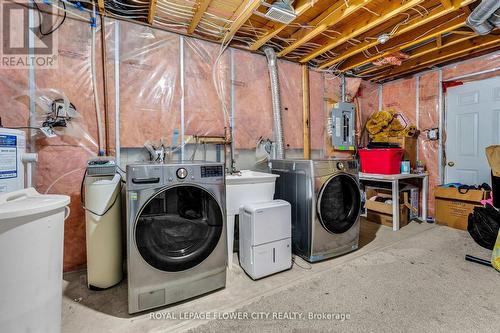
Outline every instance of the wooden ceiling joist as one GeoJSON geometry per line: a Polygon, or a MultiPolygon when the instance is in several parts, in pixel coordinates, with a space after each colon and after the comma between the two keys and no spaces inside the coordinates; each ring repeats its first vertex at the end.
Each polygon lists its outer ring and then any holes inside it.
{"type": "Polygon", "coordinates": [[[378,76],[372,78],[371,80],[376,81],[392,79],[413,72],[443,63],[451,59],[479,52],[500,46],[500,35],[496,34],[491,34],[484,36],[478,36],[460,43],[445,47],[426,54],[425,56],[405,62],[402,66],[393,69],[378,76]]]}
{"type": "Polygon", "coordinates": [[[440,1],[443,6],[443,7],[447,9],[452,7],[452,5],[451,0],[440,0],[440,1]]]}
{"type": "Polygon", "coordinates": [[[105,10],[104,0],[99,0],[97,1],[98,5],[98,8],[100,13],[103,13],[105,10]]]}
{"type": "Polygon", "coordinates": [[[212,1],[213,0],[197,0],[195,8],[195,12],[187,30],[187,34],[192,35],[195,30],[208,7],[212,1]]]}
{"type": "Polygon", "coordinates": [[[347,8],[344,1],[339,1],[322,14],[318,19],[311,22],[310,25],[314,26],[313,30],[304,29],[297,32],[291,39],[295,39],[297,40],[278,53],[278,56],[284,56],[324,32],[330,27],[338,23],[347,18],[361,8],[374,0],[355,0],[350,2],[349,6],[347,8]]]}
{"type": "Polygon", "coordinates": [[[233,23],[230,26],[226,35],[224,36],[223,41],[227,41],[232,39],[232,38],[236,33],[243,25],[252,15],[255,10],[261,5],[261,0],[253,0],[249,1],[243,1],[236,11],[235,14],[233,23]]]}
{"type": "MultiPolygon", "coordinates": [[[[443,10],[439,9],[431,12],[431,13],[413,21],[409,25],[403,26],[391,37],[394,38],[403,34],[413,31],[413,30],[438,19],[457,10],[457,9],[462,8],[474,2],[476,0],[461,0],[456,2],[453,7],[443,10]]],[[[343,60],[374,47],[375,47],[381,43],[377,40],[369,42],[365,42],[344,52],[338,56],[320,65],[319,68],[322,69],[329,67],[343,60]]]]}
{"type": "MultiPolygon", "coordinates": [[[[292,2],[296,16],[292,23],[286,24],[268,19],[263,15],[265,2],[270,6],[275,0],[190,0],[188,9],[181,0],[150,0],[144,11],[148,10],[146,23],[142,17],[135,20],[157,28],[204,39],[256,51],[266,44],[276,47],[279,56],[302,64],[310,62],[317,68],[358,75],[377,81],[386,81],[438,64],[451,62],[455,59],[463,59],[484,51],[485,47],[489,48],[500,47],[491,38],[500,39],[500,34],[496,29],[492,35],[479,37],[465,25],[466,18],[481,0],[296,0],[292,2]],[[402,66],[391,65],[389,57],[393,55],[401,59],[402,66]],[[371,63],[382,64],[378,67],[371,63]]],[[[113,16],[114,4],[110,1],[96,0],[102,15],[113,16]]],[[[135,16],[132,11],[129,16],[135,16]]]]}
{"type": "Polygon", "coordinates": [[[389,77],[384,77],[376,81],[371,78],[371,81],[380,83],[387,82],[411,76],[430,69],[434,68],[438,66],[442,66],[456,61],[460,61],[478,57],[491,52],[500,51],[500,45],[488,45],[483,48],[470,50],[464,53],[437,60],[435,63],[427,64],[422,66],[416,67],[409,71],[402,74],[396,75],[389,77]]]}
{"type": "Polygon", "coordinates": [[[299,60],[302,63],[307,62],[326,52],[327,52],[357,36],[370,30],[396,16],[423,2],[425,0],[411,0],[402,4],[399,2],[394,2],[382,11],[381,16],[374,16],[367,20],[360,21],[355,24],[349,26],[349,28],[339,32],[341,37],[340,37],[325,44],[324,46],[320,47],[299,60]]]}
{"type": "Polygon", "coordinates": [[[422,43],[429,39],[438,37],[443,34],[460,28],[465,25],[466,15],[461,16],[446,22],[442,23],[443,19],[440,20],[440,24],[437,30],[435,26],[434,29],[426,33],[426,30],[430,30],[429,27],[433,22],[415,29],[405,34],[401,35],[397,39],[392,39],[387,43],[379,48],[380,53],[379,53],[370,57],[363,56],[365,55],[361,53],[350,57],[345,61],[342,64],[339,68],[340,71],[346,71],[358,67],[376,60],[390,55],[395,52],[403,50],[415,45],[422,43]],[[418,36],[423,36],[419,38],[418,36]]]}
{"type": "Polygon", "coordinates": [[[158,0],[150,0],[150,3],[148,12],[148,16],[147,20],[149,24],[153,24],[155,15],[156,15],[157,1],[158,0]]]}
{"type": "MultiPolygon", "coordinates": [[[[289,25],[280,23],[274,23],[272,27],[262,36],[249,47],[250,50],[255,51],[262,47],[266,43],[285,29],[289,25]]],[[[298,18],[309,9],[312,7],[313,3],[311,0],[300,0],[295,7],[295,12],[298,18]]]]}
{"type": "MultiPolygon", "coordinates": [[[[434,43],[428,43],[418,48],[413,50],[408,54],[409,58],[405,60],[405,62],[416,58],[421,57],[434,51],[442,48],[451,46],[465,41],[476,36],[473,35],[452,34],[445,37],[441,38],[441,45],[437,47],[434,43]]],[[[388,69],[392,65],[384,65],[386,66],[374,67],[367,70],[360,72],[360,74],[365,75],[377,75],[373,73],[379,72],[383,72],[388,69]]]]}

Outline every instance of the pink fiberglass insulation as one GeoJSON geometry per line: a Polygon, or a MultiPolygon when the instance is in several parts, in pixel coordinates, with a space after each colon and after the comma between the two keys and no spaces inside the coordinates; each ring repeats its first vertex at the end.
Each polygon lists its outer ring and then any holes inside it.
{"type": "Polygon", "coordinates": [[[359,115],[359,119],[361,123],[359,127],[361,131],[359,134],[361,135],[360,142],[362,144],[366,144],[367,139],[367,135],[363,129],[367,121],[371,114],[378,111],[378,85],[367,81],[362,81],[360,85],[359,90],[358,97],[356,98],[359,115]]]}
{"type": "Polygon", "coordinates": [[[234,82],[235,98],[234,103],[235,107],[234,114],[234,137],[236,149],[255,149],[257,143],[260,138],[273,138],[273,122],[270,83],[266,58],[263,56],[239,50],[234,50],[235,78],[234,82]]]}
{"type": "Polygon", "coordinates": [[[341,81],[339,77],[333,76],[328,74],[324,74],[326,75],[323,75],[324,81],[324,97],[328,100],[329,104],[332,104],[341,100],[341,81]]]}
{"type": "MultiPolygon", "coordinates": [[[[80,186],[85,169],[86,161],[97,153],[97,128],[91,70],[91,52],[90,45],[91,31],[89,26],[73,20],[67,20],[57,32],[59,40],[58,51],[58,67],[54,69],[37,69],[35,73],[37,92],[41,94],[48,89],[54,89],[63,93],[76,108],[82,117],[72,120],[65,130],[66,134],[53,138],[45,138],[39,137],[37,141],[37,150],[39,157],[35,172],[35,187],[41,192],[64,194],[71,196],[71,214],[65,223],[64,254],[64,270],[70,270],[84,265],[86,261],[85,242],[85,228],[84,213],[80,203],[80,186]]],[[[96,48],[96,69],[101,111],[103,111],[102,67],[101,62],[100,35],[97,33],[96,48]]]]}
{"type": "Polygon", "coordinates": [[[179,36],[171,33],[133,24],[121,24],[120,45],[120,107],[121,111],[120,120],[120,138],[122,147],[142,147],[146,141],[158,142],[162,138],[167,145],[177,146],[180,142],[180,136],[173,133],[180,133],[181,126],[180,119],[180,99],[181,101],[179,70],[179,36]]]}
{"type": "Polygon", "coordinates": [[[382,101],[383,105],[383,109],[393,109],[398,113],[402,114],[410,124],[416,124],[416,79],[412,77],[413,78],[404,79],[391,82],[383,85],[382,101]]]}
{"type": "Polygon", "coordinates": [[[1,119],[3,127],[21,127],[28,126],[28,107],[29,103],[28,86],[28,70],[22,69],[14,69],[0,68],[0,105],[2,105],[0,112],[1,119]]]}
{"type": "Polygon", "coordinates": [[[497,51],[490,54],[476,58],[471,59],[448,66],[443,69],[443,80],[445,81],[455,77],[463,75],[476,73],[482,71],[493,69],[499,69],[497,71],[482,75],[481,78],[475,77],[468,79],[464,79],[467,81],[471,80],[484,79],[491,77],[498,76],[500,73],[500,51],[497,51]]]}
{"type": "Polygon", "coordinates": [[[303,127],[302,74],[301,66],[292,62],[278,60],[278,72],[280,85],[281,105],[282,114],[283,136],[285,149],[303,149],[303,127]]]}
{"type": "Polygon", "coordinates": [[[438,72],[435,71],[424,74],[420,77],[419,92],[419,128],[421,132],[418,138],[418,159],[423,161],[429,174],[429,194],[428,206],[429,214],[434,215],[434,198],[432,189],[439,185],[438,152],[438,141],[433,141],[427,140],[426,135],[423,131],[426,129],[438,127],[439,113],[439,91],[438,72]]]}
{"type": "Polygon", "coordinates": [[[322,73],[310,70],[309,73],[310,101],[310,142],[312,150],[323,150],[325,133],[325,109],[326,107],[324,97],[324,81],[322,73]]]}
{"type": "Polygon", "coordinates": [[[184,38],[184,52],[185,84],[184,88],[185,114],[185,134],[203,136],[209,135],[214,136],[224,136],[224,127],[228,124],[230,116],[230,92],[229,88],[230,78],[230,55],[229,51],[224,53],[220,59],[216,68],[216,81],[214,84],[213,75],[213,66],[219,53],[220,45],[206,42],[200,40],[189,38],[184,38]],[[226,118],[226,124],[224,121],[224,110],[221,103],[221,99],[225,102],[226,118]],[[218,96],[215,83],[217,84],[221,97],[218,96]]]}
{"type": "Polygon", "coordinates": [[[70,207],[71,211],[69,218],[65,221],[64,250],[64,271],[76,269],[86,264],[85,213],[81,206],[80,188],[85,169],[86,161],[93,155],[80,147],[47,145],[38,149],[39,157],[37,162],[35,188],[42,193],[48,190],[48,193],[61,194],[67,195],[71,197],[70,207]]]}

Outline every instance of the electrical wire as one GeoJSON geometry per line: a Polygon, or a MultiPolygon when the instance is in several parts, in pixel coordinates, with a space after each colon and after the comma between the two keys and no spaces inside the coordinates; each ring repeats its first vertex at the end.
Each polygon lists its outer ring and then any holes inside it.
{"type": "Polygon", "coordinates": [[[312,269],[312,265],[304,261],[306,264],[306,266],[304,266],[298,263],[297,260],[297,256],[293,255],[292,258],[292,263],[300,268],[304,269],[305,270],[310,270],[312,269]]]}
{"type": "Polygon", "coordinates": [[[62,19],[57,25],[53,25],[49,31],[47,32],[43,32],[42,29],[43,18],[42,17],[42,13],[38,5],[35,0],[32,0],[33,5],[35,6],[38,14],[39,20],[39,24],[38,28],[40,35],[45,36],[46,36],[50,35],[56,31],[62,26],[66,19],[67,15],[66,9],[66,5],[63,1],[59,0],[59,2],[62,2],[64,15],[62,19]]]}

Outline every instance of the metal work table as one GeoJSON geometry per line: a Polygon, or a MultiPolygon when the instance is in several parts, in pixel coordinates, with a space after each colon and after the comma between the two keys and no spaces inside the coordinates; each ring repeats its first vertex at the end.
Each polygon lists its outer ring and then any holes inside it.
{"type": "Polygon", "coordinates": [[[428,173],[416,174],[396,174],[392,175],[363,173],[359,172],[359,181],[367,181],[391,183],[392,195],[392,211],[393,231],[396,231],[400,229],[399,200],[399,180],[412,179],[422,179],[421,200],[422,204],[421,215],[421,221],[427,221],[427,210],[428,190],[429,184],[428,177],[428,173]]]}

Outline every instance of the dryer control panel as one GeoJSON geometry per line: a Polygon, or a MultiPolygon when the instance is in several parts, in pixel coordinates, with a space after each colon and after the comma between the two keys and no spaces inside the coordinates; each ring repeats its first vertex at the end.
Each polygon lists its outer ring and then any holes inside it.
{"type": "Polygon", "coordinates": [[[212,166],[201,166],[201,176],[202,178],[213,177],[221,177],[224,175],[223,170],[223,166],[221,165],[216,165],[212,166]]]}

